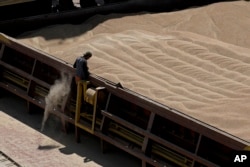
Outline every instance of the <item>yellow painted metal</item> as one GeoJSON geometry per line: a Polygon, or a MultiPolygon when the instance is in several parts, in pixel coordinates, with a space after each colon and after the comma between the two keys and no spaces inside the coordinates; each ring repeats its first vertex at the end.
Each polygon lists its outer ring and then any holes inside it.
{"type": "MultiPolygon", "coordinates": [[[[12,41],[8,39],[10,38],[8,37],[2,33],[0,33],[0,43],[6,44],[10,44],[11,42],[12,41]]],[[[1,5],[0,4],[0,6],[1,6],[1,5]]]]}
{"type": "Polygon", "coordinates": [[[38,85],[36,85],[34,92],[38,95],[42,97],[48,96],[47,95],[49,90],[42,87],[38,85]]]}
{"type": "Polygon", "coordinates": [[[111,122],[108,129],[111,133],[112,132],[132,142],[140,146],[142,146],[143,142],[143,137],[138,135],[131,131],[117,124],[112,122],[112,124],[111,122]]]}
{"type": "Polygon", "coordinates": [[[81,110],[80,112],[82,101],[82,90],[83,92],[82,87],[82,83],[79,81],[77,85],[77,94],[76,105],[75,120],[75,125],[77,126],[80,119],[80,114],[81,110]]]}
{"type": "Polygon", "coordinates": [[[76,105],[75,120],[75,126],[82,128],[80,126],[81,124],[79,123],[80,119],[81,107],[82,103],[82,99],[83,95],[82,96],[83,92],[83,82],[81,81],[79,81],[77,85],[77,94],[76,105]]]}
{"type": "MultiPolygon", "coordinates": [[[[152,153],[156,154],[182,167],[188,167],[192,165],[192,161],[189,159],[168,149],[159,145],[160,144],[153,143],[152,148],[152,153]]],[[[125,128],[117,124],[118,123],[111,122],[108,129],[111,132],[127,140],[140,146],[142,146],[144,138],[141,136],[137,134],[132,131],[125,128]]]]}
{"type": "Polygon", "coordinates": [[[6,70],[4,70],[3,73],[3,78],[7,79],[7,80],[11,81],[16,84],[26,89],[28,88],[29,81],[26,79],[10,71],[6,70]]]}
{"type": "Polygon", "coordinates": [[[250,151],[250,146],[246,146],[244,149],[244,150],[249,151],[250,151]]]}
{"type": "Polygon", "coordinates": [[[85,97],[85,101],[90,104],[93,105],[95,104],[96,94],[97,93],[96,90],[92,89],[94,88],[90,88],[86,90],[85,95],[86,93],[85,97]]]}
{"type": "Polygon", "coordinates": [[[97,99],[98,90],[97,90],[93,88],[88,88],[89,81],[79,81],[77,87],[77,96],[76,105],[75,122],[75,126],[76,126],[92,134],[94,133],[96,119],[96,115],[97,99]],[[80,122],[81,112],[81,107],[83,103],[83,102],[88,103],[93,106],[93,111],[92,118],[91,123],[92,121],[91,127],[89,127],[80,122]]]}
{"type": "Polygon", "coordinates": [[[76,126],[82,129],[87,132],[91,133],[92,135],[94,133],[91,128],[78,122],[76,126]]]}
{"type": "Polygon", "coordinates": [[[152,146],[152,151],[153,153],[158,155],[176,164],[177,164],[182,167],[188,167],[192,165],[192,161],[189,159],[168,149],[159,145],[159,144],[154,143],[152,146]]]}
{"type": "MultiPolygon", "coordinates": [[[[91,114],[83,113],[79,114],[82,115],[80,116],[90,121],[94,120],[93,119],[93,115],[91,114]]],[[[97,125],[101,125],[101,120],[97,118],[96,119],[96,123],[97,125]]]]}

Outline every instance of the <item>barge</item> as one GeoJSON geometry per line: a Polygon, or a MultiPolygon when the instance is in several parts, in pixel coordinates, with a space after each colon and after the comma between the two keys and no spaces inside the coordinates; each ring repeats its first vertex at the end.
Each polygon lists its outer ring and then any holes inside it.
{"type": "MultiPolygon", "coordinates": [[[[122,87],[119,83],[115,83],[94,74],[90,75],[89,81],[83,81],[76,85],[73,78],[75,70],[70,64],[41,51],[28,46],[5,34],[15,35],[27,30],[33,29],[47,25],[65,23],[78,23],[91,16],[97,14],[105,14],[115,12],[134,12],[144,10],[171,10],[175,7],[165,8],[158,8],[157,4],[153,9],[150,5],[152,1],[131,1],[112,3],[103,6],[69,11],[65,11],[10,20],[5,20],[0,22],[0,31],[7,34],[0,33],[0,87],[10,92],[19,96],[27,101],[27,110],[32,111],[34,106],[45,110],[45,98],[54,82],[61,77],[61,70],[69,75],[72,81],[70,96],[63,101],[62,105],[56,107],[51,113],[59,117],[61,120],[63,128],[67,131],[67,125],[73,125],[75,128],[75,138],[78,143],[80,140],[80,133],[82,129],[100,138],[101,146],[101,150],[104,152],[108,151],[108,146],[113,145],[136,157],[141,160],[143,167],[150,166],[181,166],[185,167],[224,166],[231,166],[232,160],[232,156],[236,151],[250,150],[250,143],[217,128],[193,118],[165,105],[159,103],[128,89],[122,87]],[[147,2],[145,7],[141,2],[147,2]],[[19,27],[18,31],[15,26],[19,27]]],[[[165,6],[171,1],[167,1],[160,5],[165,6]]]]}
{"type": "Polygon", "coordinates": [[[45,98],[56,79],[60,79],[60,73],[63,71],[72,77],[71,91],[70,96],[60,105],[50,112],[60,118],[63,126],[66,130],[69,123],[75,127],[76,142],[80,140],[80,131],[84,130],[100,138],[101,144],[101,149],[104,153],[110,144],[115,146],[123,150],[136,157],[142,161],[142,166],[188,166],[192,167],[211,166],[228,166],[232,163],[232,159],[231,155],[236,151],[249,150],[249,143],[243,140],[202,122],[186,115],[172,108],[168,107],[132,91],[122,87],[119,83],[114,83],[101,77],[91,74],[89,81],[82,81],[76,86],[73,80],[74,73],[74,69],[71,64],[67,63],[39,50],[30,47],[23,44],[11,37],[1,33],[0,38],[0,65],[1,69],[0,78],[0,87],[19,96],[27,101],[27,107],[30,112],[34,106],[45,109],[45,98]]]}

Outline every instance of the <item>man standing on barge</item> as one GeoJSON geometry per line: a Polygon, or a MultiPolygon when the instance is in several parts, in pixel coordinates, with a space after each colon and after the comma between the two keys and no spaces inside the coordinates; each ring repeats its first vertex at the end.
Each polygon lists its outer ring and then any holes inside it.
{"type": "Polygon", "coordinates": [[[75,62],[73,66],[75,69],[76,67],[76,72],[75,81],[77,85],[78,81],[83,80],[87,80],[89,76],[89,72],[87,64],[87,60],[92,57],[92,53],[88,51],[89,52],[84,53],[83,56],[78,57],[75,62]]]}

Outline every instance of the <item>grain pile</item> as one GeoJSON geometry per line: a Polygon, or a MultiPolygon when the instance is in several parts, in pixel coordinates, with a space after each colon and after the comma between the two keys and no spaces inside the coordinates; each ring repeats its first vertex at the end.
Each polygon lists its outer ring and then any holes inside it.
{"type": "Polygon", "coordinates": [[[198,8],[192,8],[181,11],[154,14],[146,13],[131,15],[112,14],[103,16],[98,14],[80,25],[55,25],[24,34],[18,40],[49,53],[54,56],[73,64],[76,57],[87,51],[93,52],[93,57],[89,62],[90,71],[114,82],[120,82],[123,86],[159,102],[227,132],[240,138],[250,142],[250,72],[250,2],[243,1],[218,3],[198,8]]]}

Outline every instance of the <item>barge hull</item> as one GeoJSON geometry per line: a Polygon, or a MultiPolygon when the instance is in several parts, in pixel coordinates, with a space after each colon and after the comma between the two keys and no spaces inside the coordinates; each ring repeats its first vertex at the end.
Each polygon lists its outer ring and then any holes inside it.
{"type": "Polygon", "coordinates": [[[89,81],[82,81],[77,86],[74,82],[74,75],[75,71],[71,64],[58,59],[46,53],[23,44],[11,37],[4,34],[0,34],[0,87],[19,96],[27,101],[29,112],[34,105],[44,110],[45,107],[45,98],[48,94],[50,88],[60,76],[61,71],[67,73],[72,79],[70,95],[60,107],[49,112],[61,118],[65,131],[68,123],[75,127],[76,142],[80,140],[80,129],[84,130],[100,138],[103,152],[107,150],[108,145],[113,145],[142,160],[142,166],[166,166],[170,165],[175,166],[230,166],[231,161],[231,155],[236,151],[249,150],[249,143],[243,140],[200,121],[192,118],[182,113],[125,88],[120,85],[93,74],[90,75],[89,81]]]}

